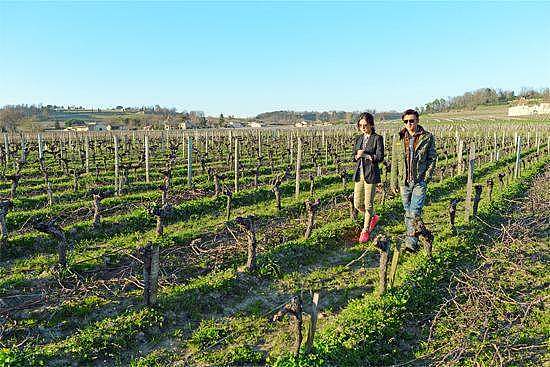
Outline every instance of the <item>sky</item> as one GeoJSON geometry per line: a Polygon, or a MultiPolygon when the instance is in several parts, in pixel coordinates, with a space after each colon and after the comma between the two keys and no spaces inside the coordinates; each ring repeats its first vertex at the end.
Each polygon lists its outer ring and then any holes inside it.
{"type": "Polygon", "coordinates": [[[7,2],[0,0],[0,104],[50,104],[94,107],[159,105],[184,110],[201,110],[211,115],[253,116],[261,112],[279,110],[314,111],[343,110],[347,111],[404,109],[422,105],[436,98],[453,96],[484,87],[518,90],[523,87],[550,87],[550,2],[199,2],[7,2]]]}

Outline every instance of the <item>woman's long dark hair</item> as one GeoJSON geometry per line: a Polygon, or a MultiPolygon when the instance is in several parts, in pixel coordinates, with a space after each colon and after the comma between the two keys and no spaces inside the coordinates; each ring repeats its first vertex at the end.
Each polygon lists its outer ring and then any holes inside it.
{"type": "Polygon", "coordinates": [[[364,112],[359,115],[359,116],[356,123],[357,129],[361,131],[361,130],[359,127],[359,123],[363,118],[370,126],[371,124],[371,134],[374,134],[375,132],[374,121],[374,117],[371,113],[367,112],[364,112]]]}

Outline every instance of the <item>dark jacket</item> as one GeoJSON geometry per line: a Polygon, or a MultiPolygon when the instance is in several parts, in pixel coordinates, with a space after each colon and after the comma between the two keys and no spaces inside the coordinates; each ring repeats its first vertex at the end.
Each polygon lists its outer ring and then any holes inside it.
{"type": "Polygon", "coordinates": [[[384,152],[383,137],[373,132],[366,143],[364,154],[359,159],[355,159],[356,152],[361,149],[364,135],[362,134],[356,137],[353,153],[353,160],[356,164],[354,179],[355,182],[359,182],[360,178],[360,172],[361,160],[363,163],[363,172],[366,183],[373,184],[380,183],[381,181],[379,163],[384,160],[384,152]],[[373,161],[366,159],[367,155],[371,156],[373,161]]]}
{"type": "Polygon", "coordinates": [[[400,155],[401,157],[399,167],[399,179],[401,185],[405,185],[407,181],[413,181],[417,183],[421,181],[430,181],[432,177],[435,168],[437,155],[435,147],[435,140],[434,136],[423,128],[422,126],[418,125],[414,135],[415,139],[413,145],[414,153],[411,161],[409,146],[410,138],[408,131],[404,128],[400,131],[399,135],[402,142],[401,147],[402,151],[400,155]]]}

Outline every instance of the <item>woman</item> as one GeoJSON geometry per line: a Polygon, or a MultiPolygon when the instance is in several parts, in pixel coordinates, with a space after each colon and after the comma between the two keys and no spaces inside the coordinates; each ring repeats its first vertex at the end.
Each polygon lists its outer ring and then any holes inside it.
{"type": "Polygon", "coordinates": [[[363,133],[357,137],[355,141],[353,156],[353,161],[357,162],[354,177],[355,184],[354,189],[354,205],[357,210],[365,213],[364,224],[363,229],[359,238],[359,242],[364,243],[368,242],[370,234],[378,222],[379,216],[374,214],[373,205],[374,197],[377,184],[381,182],[379,163],[383,161],[384,157],[383,137],[375,133],[374,122],[374,118],[372,114],[365,112],[360,114],[357,123],[357,129],[363,133]]]}

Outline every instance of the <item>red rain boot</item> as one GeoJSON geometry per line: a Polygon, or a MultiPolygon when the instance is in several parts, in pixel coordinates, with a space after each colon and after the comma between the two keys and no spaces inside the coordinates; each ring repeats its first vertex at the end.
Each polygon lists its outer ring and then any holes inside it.
{"type": "Polygon", "coordinates": [[[365,230],[362,230],[359,238],[359,242],[361,243],[365,243],[369,241],[370,236],[370,232],[365,230]]]}
{"type": "Polygon", "coordinates": [[[369,234],[373,231],[377,224],[379,220],[379,215],[375,214],[371,219],[369,225],[369,234]]]}

